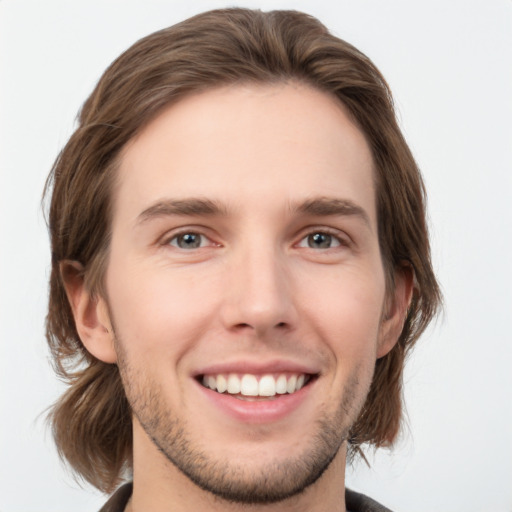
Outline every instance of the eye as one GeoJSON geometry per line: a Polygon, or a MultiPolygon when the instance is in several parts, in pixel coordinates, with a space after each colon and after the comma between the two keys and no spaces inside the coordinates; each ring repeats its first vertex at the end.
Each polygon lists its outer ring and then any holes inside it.
{"type": "Polygon", "coordinates": [[[174,236],[169,240],[168,244],[175,247],[182,249],[195,249],[203,247],[209,244],[209,241],[207,237],[201,234],[193,232],[185,232],[174,236]]]}
{"type": "Polygon", "coordinates": [[[341,246],[342,245],[339,238],[331,234],[319,231],[319,232],[310,233],[301,240],[298,245],[300,247],[306,247],[316,249],[327,249],[341,246]]]}

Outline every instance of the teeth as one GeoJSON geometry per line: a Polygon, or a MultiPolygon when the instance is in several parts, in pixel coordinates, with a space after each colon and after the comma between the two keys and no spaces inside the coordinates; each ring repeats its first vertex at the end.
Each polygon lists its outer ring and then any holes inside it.
{"type": "Polygon", "coordinates": [[[247,374],[242,377],[241,384],[241,389],[240,391],[242,395],[247,396],[258,396],[259,390],[258,382],[255,376],[247,374]]]}
{"type": "Polygon", "coordinates": [[[296,375],[292,375],[287,381],[287,391],[288,393],[292,393],[295,391],[297,382],[297,377],[296,375]]]}
{"type": "Polygon", "coordinates": [[[240,393],[241,389],[241,385],[240,380],[237,375],[231,374],[228,376],[227,387],[227,392],[230,394],[236,394],[240,393]]]}
{"type": "Polygon", "coordinates": [[[223,375],[219,375],[216,380],[216,390],[220,393],[222,393],[226,391],[228,387],[228,383],[226,379],[223,375]]]}
{"type": "Polygon", "coordinates": [[[270,397],[274,396],[277,394],[293,393],[301,389],[310,380],[303,374],[281,374],[276,377],[273,375],[267,374],[259,377],[251,374],[245,374],[240,378],[238,374],[220,375],[207,375],[203,376],[203,385],[211,389],[220,393],[226,393],[236,395],[270,397]]]}
{"type": "Polygon", "coordinates": [[[260,379],[259,383],[258,392],[259,396],[274,396],[276,393],[276,382],[273,376],[269,375],[265,375],[260,379]]]}
{"type": "Polygon", "coordinates": [[[287,379],[285,375],[280,375],[277,380],[275,385],[275,389],[277,394],[285,394],[287,391],[287,379]]]}

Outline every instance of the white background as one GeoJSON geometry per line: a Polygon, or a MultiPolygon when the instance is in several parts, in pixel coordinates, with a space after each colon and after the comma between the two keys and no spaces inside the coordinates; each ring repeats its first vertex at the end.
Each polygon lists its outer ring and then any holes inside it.
{"type": "MultiPolygon", "coordinates": [[[[429,190],[434,262],[445,294],[445,316],[421,339],[405,375],[408,425],[396,450],[376,455],[371,471],[360,466],[348,474],[348,484],[378,499],[397,512],[512,512],[512,350],[510,322],[512,318],[512,0],[431,0],[273,1],[241,1],[238,5],[264,8],[295,8],[318,16],[334,33],[367,53],[381,69],[394,91],[402,127],[422,169],[429,190]]],[[[60,464],[41,415],[62,390],[50,367],[43,332],[49,263],[47,234],[39,203],[45,178],[56,155],[72,132],[76,112],[107,65],[138,38],[203,10],[227,5],[220,1],[0,0],[0,412],[0,512],[95,512],[105,498],[87,487],[82,490],[60,464]]]]}

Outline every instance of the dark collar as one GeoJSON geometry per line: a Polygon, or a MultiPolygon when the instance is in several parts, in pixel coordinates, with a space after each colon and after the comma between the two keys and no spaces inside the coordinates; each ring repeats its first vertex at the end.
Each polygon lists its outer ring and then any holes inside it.
{"type": "Polygon", "coordinates": [[[132,492],[132,483],[130,482],[120,487],[110,498],[100,510],[99,512],[123,512],[131,496],[132,492]]]}
{"type": "MultiPolygon", "coordinates": [[[[362,494],[346,489],[346,507],[352,512],[392,512],[372,499],[362,494]]],[[[120,487],[111,497],[99,512],[123,512],[132,494],[132,483],[127,483],[120,487]]]]}

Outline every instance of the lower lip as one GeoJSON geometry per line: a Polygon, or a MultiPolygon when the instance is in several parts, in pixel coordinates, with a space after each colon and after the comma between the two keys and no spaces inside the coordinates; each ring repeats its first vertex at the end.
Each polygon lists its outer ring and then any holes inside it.
{"type": "Polygon", "coordinates": [[[252,401],[240,399],[230,395],[218,393],[197,383],[201,391],[207,400],[226,414],[241,422],[255,424],[263,424],[278,421],[288,416],[301,406],[309,395],[312,387],[315,383],[315,379],[296,392],[291,394],[276,395],[269,399],[256,400],[252,401]]]}

